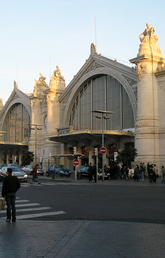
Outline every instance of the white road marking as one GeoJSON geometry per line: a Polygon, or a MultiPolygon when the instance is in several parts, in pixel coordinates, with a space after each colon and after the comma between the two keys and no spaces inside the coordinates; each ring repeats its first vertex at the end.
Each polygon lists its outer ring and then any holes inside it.
{"type": "Polygon", "coordinates": [[[27,204],[19,204],[17,205],[16,203],[16,208],[19,207],[24,207],[35,206],[39,206],[41,204],[37,203],[29,203],[27,204]]]}
{"type": "MultiPolygon", "coordinates": [[[[17,214],[20,212],[36,211],[47,210],[52,208],[50,207],[40,207],[36,208],[32,208],[20,209],[16,209],[17,214]]],[[[1,214],[6,213],[6,210],[2,210],[0,213],[1,214]]]]}
{"type": "Polygon", "coordinates": [[[46,212],[35,214],[30,214],[22,215],[18,215],[17,218],[18,220],[21,219],[35,218],[47,216],[57,215],[66,214],[66,212],[62,211],[56,211],[54,212],[46,212]]]}
{"type": "MultiPolygon", "coordinates": [[[[36,214],[32,214],[20,215],[16,216],[17,220],[25,219],[34,218],[49,216],[57,215],[66,214],[66,212],[62,211],[57,211],[53,212],[45,212],[36,214]]],[[[7,217],[1,217],[1,219],[5,219],[7,217]]]]}
{"type": "MultiPolygon", "coordinates": [[[[17,214],[23,212],[32,212],[37,211],[35,212],[42,211],[52,209],[52,207],[41,207],[40,205],[40,203],[27,203],[31,201],[22,199],[19,198],[21,197],[16,197],[16,210],[17,214]],[[33,207],[35,206],[40,206],[40,207],[33,207]],[[25,208],[28,207],[30,208],[25,208]]],[[[48,212],[35,213],[18,215],[16,216],[18,220],[24,219],[37,218],[41,217],[57,215],[66,214],[66,212],[64,211],[46,211],[48,212]]],[[[6,212],[6,210],[4,210],[0,212],[0,215],[3,214],[7,213],[6,212]]],[[[5,219],[5,217],[2,217],[0,216],[0,219],[5,219]]]]}
{"type": "Polygon", "coordinates": [[[29,202],[29,200],[16,200],[16,203],[27,202],[29,202]]]}

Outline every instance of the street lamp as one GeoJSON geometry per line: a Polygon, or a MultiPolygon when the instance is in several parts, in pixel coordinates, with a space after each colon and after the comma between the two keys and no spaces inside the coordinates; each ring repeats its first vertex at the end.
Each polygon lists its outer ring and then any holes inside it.
{"type": "MultiPolygon", "coordinates": [[[[105,145],[104,140],[104,119],[110,119],[110,117],[107,117],[107,114],[110,114],[108,115],[115,113],[111,111],[97,110],[95,110],[91,112],[99,114],[101,114],[101,118],[100,116],[96,116],[96,118],[101,119],[102,123],[102,147],[106,147],[103,145],[105,145]]],[[[102,154],[102,180],[104,180],[104,166],[105,154],[102,154]]]]}

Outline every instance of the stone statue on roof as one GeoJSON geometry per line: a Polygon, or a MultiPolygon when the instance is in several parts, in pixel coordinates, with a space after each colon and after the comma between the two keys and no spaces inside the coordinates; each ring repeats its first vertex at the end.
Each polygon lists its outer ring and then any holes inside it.
{"type": "Polygon", "coordinates": [[[52,76],[50,80],[50,84],[49,86],[51,90],[63,90],[65,87],[65,80],[61,73],[59,66],[56,66],[56,67],[55,71],[54,71],[52,76]]]}
{"type": "Polygon", "coordinates": [[[38,80],[35,80],[35,84],[33,94],[35,97],[42,97],[45,93],[45,92],[48,88],[48,84],[47,86],[45,79],[46,81],[46,77],[44,77],[40,72],[40,76],[38,80]]]}
{"type": "Polygon", "coordinates": [[[91,55],[98,53],[96,51],[96,47],[94,43],[91,43],[91,55]]]}
{"type": "Polygon", "coordinates": [[[139,35],[139,36],[141,43],[139,49],[138,56],[142,56],[145,55],[150,56],[154,56],[161,59],[162,55],[160,48],[157,43],[158,39],[157,35],[155,35],[155,31],[154,27],[151,27],[147,22],[144,32],[139,35]]]}
{"type": "Polygon", "coordinates": [[[61,77],[61,72],[59,66],[56,66],[56,69],[53,74],[55,77],[61,77]]]}

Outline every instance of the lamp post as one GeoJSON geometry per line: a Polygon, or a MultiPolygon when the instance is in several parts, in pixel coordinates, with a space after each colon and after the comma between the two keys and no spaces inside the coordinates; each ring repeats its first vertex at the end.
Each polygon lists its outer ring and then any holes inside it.
{"type": "MultiPolygon", "coordinates": [[[[105,145],[104,138],[104,119],[110,119],[110,117],[107,117],[107,114],[110,114],[108,115],[115,113],[111,111],[99,110],[95,110],[91,112],[99,114],[101,114],[101,118],[100,116],[96,116],[96,118],[101,119],[102,127],[102,148],[106,147],[103,145],[105,145]]],[[[102,153],[102,180],[104,180],[104,169],[105,153],[102,153]]]]}

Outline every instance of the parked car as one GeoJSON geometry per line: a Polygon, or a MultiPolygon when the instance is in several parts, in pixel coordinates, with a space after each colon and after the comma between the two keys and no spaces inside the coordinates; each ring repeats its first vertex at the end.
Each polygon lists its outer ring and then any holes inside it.
{"type": "Polygon", "coordinates": [[[22,170],[29,175],[31,175],[31,174],[33,167],[32,165],[24,165],[26,166],[22,167],[22,170]]]}
{"type": "Polygon", "coordinates": [[[46,173],[47,176],[50,177],[48,176],[55,177],[56,175],[61,176],[65,176],[69,177],[71,175],[71,171],[69,169],[65,168],[62,166],[54,164],[51,164],[48,169],[46,173]]]}
{"type": "Polygon", "coordinates": [[[38,168],[37,173],[37,175],[43,176],[44,174],[44,170],[43,172],[42,168],[38,168]]]}
{"type": "Polygon", "coordinates": [[[12,175],[16,176],[19,180],[23,182],[27,182],[28,178],[28,176],[21,168],[13,166],[4,166],[6,167],[2,167],[0,170],[0,179],[3,180],[5,176],[6,178],[7,174],[7,169],[8,167],[12,168],[12,175]]]}
{"type": "Polygon", "coordinates": [[[0,164],[0,169],[5,166],[8,166],[5,164],[0,164]]]}
{"type": "Polygon", "coordinates": [[[78,178],[87,177],[89,176],[89,166],[81,166],[79,169],[78,173],[77,174],[78,178]]]}
{"type": "MultiPolygon", "coordinates": [[[[31,175],[31,174],[33,167],[32,165],[24,165],[26,166],[22,167],[22,170],[29,175],[31,175]]],[[[44,171],[40,168],[38,168],[37,173],[37,175],[42,175],[43,176],[44,175],[44,171]]]]}

